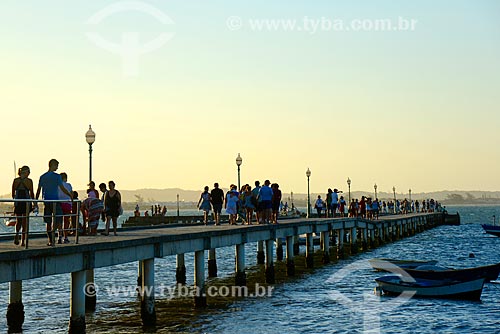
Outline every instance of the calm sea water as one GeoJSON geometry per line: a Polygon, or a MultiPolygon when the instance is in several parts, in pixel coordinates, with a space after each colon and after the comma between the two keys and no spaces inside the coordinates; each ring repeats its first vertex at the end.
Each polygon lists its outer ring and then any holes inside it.
{"type": "MultiPolygon", "coordinates": [[[[456,301],[432,299],[411,299],[399,305],[390,304],[400,302],[394,298],[374,296],[373,290],[376,285],[374,279],[381,275],[368,268],[366,260],[375,257],[435,259],[445,266],[469,267],[499,262],[500,238],[485,234],[479,224],[491,221],[491,215],[500,215],[500,206],[465,206],[448,208],[450,212],[459,211],[462,219],[462,226],[442,226],[339,262],[308,271],[300,267],[304,258],[297,258],[299,277],[291,279],[286,278],[283,272],[283,266],[277,263],[277,282],[270,297],[233,299],[229,298],[207,299],[211,306],[202,310],[193,310],[191,298],[170,300],[168,295],[161,296],[160,285],[171,286],[175,283],[175,256],[155,260],[157,295],[156,304],[158,323],[156,330],[145,329],[141,326],[139,303],[135,296],[113,295],[108,291],[113,285],[134,288],[137,277],[137,263],[133,263],[95,270],[95,280],[99,287],[97,312],[87,315],[87,332],[92,333],[132,333],[153,332],[160,333],[175,332],[198,333],[364,333],[364,329],[371,328],[380,333],[500,333],[500,285],[486,284],[480,302],[456,301]],[[335,298],[335,292],[345,297],[344,301],[335,298]],[[474,253],[476,258],[469,258],[469,253],[474,253]]],[[[69,297],[70,275],[66,274],[31,280],[23,282],[23,294],[26,316],[24,333],[66,333],[69,316],[69,297]]],[[[210,280],[208,284],[222,285],[230,281],[234,266],[234,248],[217,249],[219,279],[210,280]]],[[[256,244],[247,244],[246,249],[249,283],[264,282],[261,268],[256,265],[256,244]]],[[[8,284],[0,284],[0,297],[5,315],[8,301],[8,284]]],[[[188,284],[193,284],[192,255],[186,255],[188,284]]],[[[0,328],[7,329],[4,315],[0,319],[0,328]]]]}

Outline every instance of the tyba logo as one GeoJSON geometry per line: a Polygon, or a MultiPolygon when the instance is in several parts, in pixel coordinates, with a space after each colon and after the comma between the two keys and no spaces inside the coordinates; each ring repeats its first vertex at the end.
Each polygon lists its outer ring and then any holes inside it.
{"type": "MultiPolygon", "coordinates": [[[[359,260],[344,267],[329,277],[325,283],[330,287],[335,288],[328,292],[328,296],[354,313],[362,314],[363,318],[363,333],[380,333],[380,314],[389,312],[406,303],[415,295],[416,291],[412,290],[406,290],[397,297],[393,298],[381,298],[377,296],[371,291],[363,291],[361,300],[359,301],[348,298],[340,291],[347,289],[352,296],[352,289],[348,286],[349,276],[353,277],[363,271],[372,270],[371,266],[367,260],[359,260]]],[[[387,261],[383,261],[382,265],[384,270],[401,277],[404,282],[416,282],[413,278],[401,268],[387,261]]]]}
{"type": "MultiPolygon", "coordinates": [[[[154,51],[160,48],[168,42],[175,34],[171,32],[162,32],[155,38],[141,45],[139,39],[140,35],[138,31],[132,32],[122,32],[121,39],[121,44],[117,44],[104,39],[99,33],[91,32],[86,33],[87,38],[97,46],[112,53],[117,54],[121,57],[122,65],[122,72],[124,76],[134,76],[138,75],[138,65],[140,56],[154,51]]],[[[154,18],[163,25],[173,25],[174,23],[167,15],[158,9],[150,5],[143,2],[129,1],[122,1],[108,5],[90,17],[86,23],[89,25],[98,25],[105,19],[115,14],[125,12],[137,12],[146,14],[154,18]]]]}

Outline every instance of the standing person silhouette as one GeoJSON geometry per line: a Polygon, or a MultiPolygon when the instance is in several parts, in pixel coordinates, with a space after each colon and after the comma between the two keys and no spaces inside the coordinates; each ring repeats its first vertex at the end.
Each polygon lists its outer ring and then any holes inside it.
{"type": "Polygon", "coordinates": [[[214,189],[212,189],[210,199],[213,208],[214,214],[215,225],[220,225],[220,216],[224,202],[224,194],[223,190],[219,188],[219,184],[218,183],[214,183],[214,189]]]}
{"type": "MultiPolygon", "coordinates": [[[[63,220],[64,224],[62,232],[64,236],[64,242],[65,244],[70,242],[68,238],[68,231],[70,223],[70,216],[72,213],[73,206],[69,196],[64,193],[59,189],[58,194],[59,192],[59,200],[68,200],[68,202],[61,203],[61,207],[64,215],[63,220]]],[[[73,195],[73,190],[71,184],[66,181],[68,177],[66,173],[61,173],[60,175],[62,179],[64,187],[73,195]]]]}
{"type": "Polygon", "coordinates": [[[246,224],[248,225],[252,225],[252,221],[253,213],[256,208],[256,206],[257,202],[255,198],[252,194],[252,190],[251,186],[247,184],[245,188],[244,199],[244,206],[246,210],[246,224]]]}
{"type": "Polygon", "coordinates": [[[271,188],[273,192],[272,201],[272,214],[271,219],[272,223],[277,224],[278,224],[279,210],[281,204],[282,194],[281,190],[279,188],[279,183],[275,183],[271,185],[271,188]]]}
{"type": "Polygon", "coordinates": [[[87,194],[89,194],[91,192],[94,194],[88,196],[92,196],[94,198],[99,198],[99,193],[95,188],[95,183],[94,181],[90,181],[88,185],[89,189],[87,189],[87,194]]]}
{"type": "Polygon", "coordinates": [[[225,204],[224,204],[226,211],[229,216],[229,225],[237,225],[236,222],[237,210],[237,206],[239,194],[237,191],[237,189],[236,185],[232,184],[230,186],[230,190],[227,192],[226,197],[225,204]]]}
{"type": "MultiPolygon", "coordinates": [[[[28,177],[30,173],[30,168],[27,166],[22,166],[18,171],[19,177],[15,178],[12,185],[12,199],[30,199],[34,198],[33,181],[28,177]]],[[[14,213],[17,217],[16,226],[16,232],[14,240],[14,244],[19,245],[19,232],[22,228],[21,242],[21,246],[25,246],[25,235],[27,220],[26,213],[31,211],[32,204],[27,202],[18,202],[14,204],[14,213]]]]}
{"type": "MultiPolygon", "coordinates": [[[[100,183],[99,185],[99,189],[101,192],[102,193],[101,200],[104,204],[104,200],[107,192],[107,187],[105,183],[100,183]]],[[[106,208],[105,206],[101,215],[101,218],[104,223],[106,220],[106,208]]]]}
{"type": "Polygon", "coordinates": [[[113,222],[113,227],[114,235],[117,236],[117,219],[120,214],[121,208],[121,196],[120,192],[115,189],[115,185],[114,181],[109,181],[108,184],[109,189],[104,198],[104,206],[107,210],[106,215],[106,228],[105,235],[109,235],[109,229],[111,219],[113,222]]]}
{"type": "Polygon", "coordinates": [[[318,195],[316,202],[314,207],[317,211],[318,218],[321,218],[321,214],[323,209],[323,205],[324,203],[322,199],[321,200],[321,195],[318,195]]]}
{"type": "Polygon", "coordinates": [[[271,189],[270,184],[271,184],[269,180],[265,180],[265,181],[263,186],[259,188],[258,199],[260,202],[261,207],[263,216],[262,217],[262,223],[267,223],[268,225],[271,221],[272,204],[273,190],[271,189]]]}
{"type": "MultiPolygon", "coordinates": [[[[60,228],[62,221],[62,209],[60,203],[49,202],[60,199],[58,191],[60,189],[64,194],[68,195],[71,201],[73,200],[72,195],[64,186],[61,176],[54,172],[58,169],[59,163],[56,159],[51,159],[49,162],[49,169],[47,172],[40,176],[39,182],[35,198],[38,199],[41,192],[44,201],[50,201],[47,203],[44,202],[44,221],[46,224],[46,229],[48,240],[48,246],[52,246],[54,242],[52,239],[52,233],[53,229],[60,228]],[[52,214],[55,214],[55,226],[52,226],[52,214]]],[[[59,243],[62,243],[62,235],[59,235],[59,243]]]]}
{"type": "Polygon", "coordinates": [[[211,209],[211,196],[209,192],[209,187],[205,186],[203,191],[200,196],[199,203],[198,201],[197,206],[199,210],[203,210],[204,214],[204,225],[207,225],[208,219],[208,215],[211,209]]]}

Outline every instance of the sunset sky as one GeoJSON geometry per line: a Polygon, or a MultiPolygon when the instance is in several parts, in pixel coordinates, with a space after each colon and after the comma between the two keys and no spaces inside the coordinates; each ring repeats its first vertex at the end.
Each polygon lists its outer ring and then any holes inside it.
{"type": "Polygon", "coordinates": [[[500,108],[500,1],[482,1],[254,1],[242,4],[231,1],[122,1],[4,0],[0,2],[0,35],[2,48],[0,109],[3,140],[0,168],[0,194],[9,193],[14,175],[14,166],[30,165],[35,186],[51,158],[60,160],[60,172],[67,172],[74,188],[84,189],[89,178],[88,146],[84,137],[90,123],[96,134],[93,156],[93,177],[96,183],[114,180],[118,189],[163,188],[201,189],[218,181],[224,187],[237,182],[236,155],[242,155],[241,178],[243,184],[266,179],[279,183],[283,191],[307,192],[306,169],[311,168],[311,191],[320,193],[331,187],[347,190],[346,179],[351,177],[353,190],[371,190],[376,182],[380,191],[411,188],[415,192],[442,190],[500,190],[500,108]],[[324,22],[374,21],[387,18],[396,24],[400,18],[417,20],[414,30],[386,31],[332,31],[324,22]],[[146,50],[128,63],[123,63],[124,53],[109,52],[89,37],[90,32],[117,46],[123,43],[145,44],[164,35],[165,39],[156,50],[146,50]],[[297,21],[294,29],[256,29],[255,20],[297,21]],[[302,25],[305,18],[324,23],[314,33],[302,25]]]}

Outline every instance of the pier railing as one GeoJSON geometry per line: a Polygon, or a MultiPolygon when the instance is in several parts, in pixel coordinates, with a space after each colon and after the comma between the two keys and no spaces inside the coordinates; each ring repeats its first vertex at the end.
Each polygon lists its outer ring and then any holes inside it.
{"type": "Polygon", "coordinates": [[[30,218],[42,218],[45,225],[45,218],[51,217],[50,230],[53,248],[56,244],[55,242],[56,218],[61,218],[62,220],[60,231],[74,232],[75,242],[78,245],[79,235],[79,226],[81,202],[80,200],[74,200],[70,202],[67,200],[47,200],[25,199],[0,199],[0,203],[12,203],[13,207],[13,211],[8,211],[0,215],[0,219],[4,220],[6,225],[15,227],[13,235],[18,235],[17,224],[21,224],[20,230],[21,238],[24,233],[25,239],[25,249],[28,249],[29,245],[30,223],[30,218]],[[76,210],[68,214],[61,214],[57,215],[56,207],[58,203],[67,203],[76,204],[76,210]],[[43,204],[44,208],[48,205],[52,205],[52,213],[46,216],[43,214],[44,210],[41,215],[38,214],[39,210],[38,205],[39,203],[43,204]],[[25,203],[26,208],[24,214],[16,214],[14,209],[16,203],[25,203]],[[64,217],[71,217],[71,224],[68,228],[64,229],[64,217]],[[24,220],[26,220],[26,228],[23,232],[22,225],[24,220]]]}

